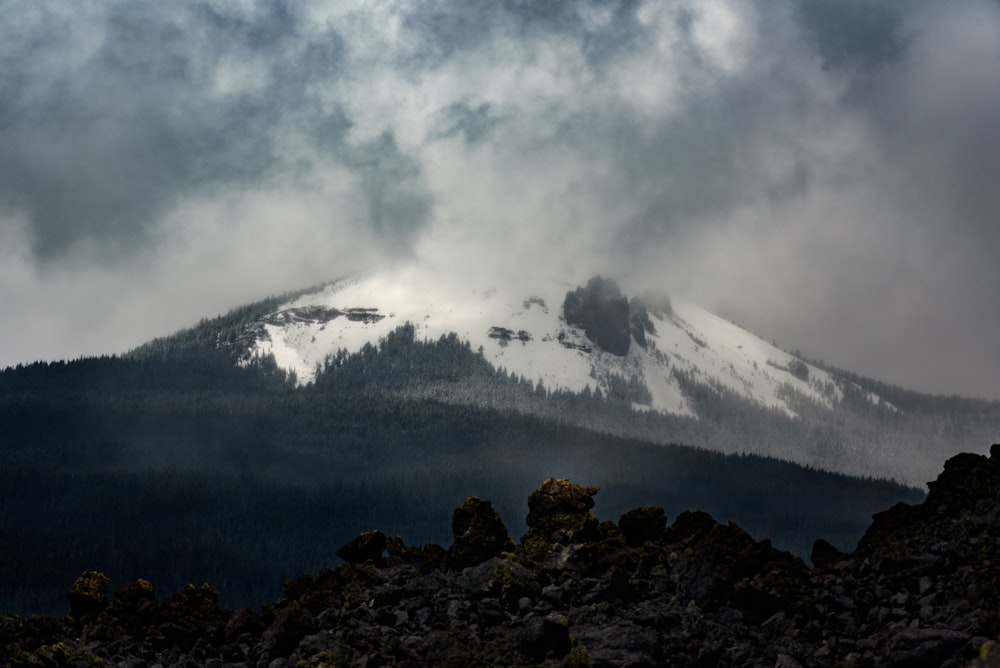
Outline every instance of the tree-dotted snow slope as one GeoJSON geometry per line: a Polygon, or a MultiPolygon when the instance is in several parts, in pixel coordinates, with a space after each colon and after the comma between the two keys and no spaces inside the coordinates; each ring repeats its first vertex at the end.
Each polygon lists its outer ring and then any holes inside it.
{"type": "Polygon", "coordinates": [[[580,328],[567,324],[562,315],[563,300],[576,285],[552,280],[540,281],[517,277],[502,281],[481,282],[470,276],[457,281],[442,274],[413,266],[387,273],[379,273],[346,280],[292,300],[268,317],[253,353],[274,355],[279,367],[295,371],[301,384],[309,383],[326,358],[341,349],[356,353],[366,342],[377,346],[379,339],[408,321],[414,324],[418,337],[432,341],[453,331],[496,367],[543,384],[549,390],[562,389],[579,392],[585,389],[608,391],[608,377],[639,378],[648,389],[652,401],[635,407],[682,415],[694,415],[673,371],[686,372],[700,383],[719,385],[762,404],[795,414],[786,401],[790,389],[831,407],[841,392],[831,376],[739,327],[691,303],[675,301],[669,312],[649,311],[656,333],[648,333],[646,348],[633,341],[624,358],[599,349],[580,328]]]}

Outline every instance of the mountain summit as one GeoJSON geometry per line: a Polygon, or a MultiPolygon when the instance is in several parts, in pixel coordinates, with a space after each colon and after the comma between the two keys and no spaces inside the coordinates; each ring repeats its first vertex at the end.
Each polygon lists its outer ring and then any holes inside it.
{"type": "MultiPolygon", "coordinates": [[[[550,390],[614,392],[615,386],[623,382],[642,389],[634,393],[633,408],[696,418],[695,408],[683,389],[679,374],[699,383],[718,385],[753,402],[795,415],[795,398],[804,397],[831,408],[842,396],[832,375],[693,304],[662,297],[649,303],[637,298],[628,299],[613,280],[597,276],[582,286],[556,281],[464,282],[461,286],[443,285],[436,277],[411,271],[393,275],[372,275],[341,281],[290,300],[260,320],[253,343],[242,354],[251,356],[273,354],[279,366],[296,373],[299,383],[311,382],[326,358],[342,349],[354,354],[366,344],[378,345],[378,340],[407,322],[412,323],[418,338],[432,341],[452,332],[478,350],[489,363],[550,390]]],[[[880,398],[872,394],[868,399],[877,405],[880,398]]]]}

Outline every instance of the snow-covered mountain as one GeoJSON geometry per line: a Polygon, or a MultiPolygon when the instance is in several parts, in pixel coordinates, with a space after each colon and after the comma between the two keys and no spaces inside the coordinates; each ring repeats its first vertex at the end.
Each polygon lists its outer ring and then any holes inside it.
{"type": "MultiPolygon", "coordinates": [[[[730,453],[755,453],[846,474],[892,479],[918,486],[937,476],[941,462],[959,451],[984,451],[1000,431],[1000,403],[919,394],[801,358],[692,303],[663,296],[628,298],[612,280],[595,277],[583,283],[513,273],[503,280],[436,270],[414,263],[251,304],[135,350],[133,356],[183,357],[192,351],[223,353],[238,364],[276,366],[293,373],[299,386],[322,385],[322,391],[368,389],[447,402],[517,411],[606,433],[656,443],[677,443],[730,453]],[[416,373],[415,359],[371,358],[394,332],[406,331],[406,340],[466,342],[467,348],[423,358],[416,373]],[[339,366],[361,351],[346,371],[339,366]]],[[[419,350],[391,353],[420,356],[419,350]]]]}
{"type": "Polygon", "coordinates": [[[750,332],[691,303],[663,298],[644,305],[649,317],[642,333],[633,332],[625,355],[610,352],[588,337],[583,327],[568,321],[563,311],[564,299],[577,285],[552,280],[532,282],[518,277],[505,281],[479,281],[470,276],[459,285],[443,281],[439,275],[411,268],[388,274],[375,274],[344,280],[289,301],[265,319],[250,353],[261,355],[273,354],[279,366],[296,373],[299,384],[309,384],[325,358],[341,349],[354,353],[367,343],[376,345],[379,339],[406,322],[413,323],[420,338],[434,340],[453,331],[495,367],[555,390],[608,392],[614,379],[640,381],[649,394],[633,407],[677,415],[697,417],[675,371],[681,371],[697,382],[720,386],[759,404],[795,415],[792,398],[804,396],[831,409],[843,394],[834,376],[770,344],[750,332]]]}

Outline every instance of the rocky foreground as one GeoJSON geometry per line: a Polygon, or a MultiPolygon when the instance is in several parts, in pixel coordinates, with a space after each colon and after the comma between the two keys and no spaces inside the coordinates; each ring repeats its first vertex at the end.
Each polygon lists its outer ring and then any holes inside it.
{"type": "Polygon", "coordinates": [[[550,478],[529,497],[528,534],[516,545],[490,502],[471,497],[454,514],[452,547],[411,547],[378,531],[366,532],[337,552],[344,564],[285,583],[285,596],[257,611],[219,609],[217,591],[206,583],[158,600],[151,583],[139,579],[108,597],[109,578],[90,570],[71,585],[67,618],[0,616],[0,659],[3,665],[83,666],[222,665],[259,666],[745,666],[1000,666],[1000,589],[1000,445],[993,445],[990,457],[963,453],[949,460],[922,505],[899,505],[877,515],[853,554],[843,554],[820,539],[812,552],[813,566],[750,536],[734,523],[720,524],[703,512],[685,512],[668,527],[662,508],[645,506],[626,513],[618,522],[600,522],[590,513],[597,490],[550,478]]]}

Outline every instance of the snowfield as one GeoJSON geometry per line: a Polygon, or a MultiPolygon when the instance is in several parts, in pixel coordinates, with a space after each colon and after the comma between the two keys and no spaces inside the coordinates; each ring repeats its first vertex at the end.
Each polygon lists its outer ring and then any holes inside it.
{"type": "Polygon", "coordinates": [[[565,295],[577,285],[553,280],[538,282],[516,277],[501,282],[479,283],[472,277],[459,284],[432,271],[410,267],[387,273],[372,274],[342,281],[317,292],[301,296],[281,306],[278,312],[316,307],[342,312],[332,319],[272,318],[281,324],[265,323],[266,336],[258,340],[252,353],[273,354],[280,367],[296,372],[299,384],[309,384],[326,358],[341,349],[354,353],[368,343],[376,346],[380,338],[407,322],[412,322],[420,339],[435,340],[453,331],[495,367],[544,384],[549,389],[608,391],[607,377],[640,378],[652,396],[649,404],[634,404],[635,409],[694,416],[673,371],[685,372],[701,383],[721,386],[761,404],[795,415],[787,400],[791,390],[829,408],[840,398],[840,390],[831,375],[806,363],[736,325],[690,303],[674,300],[671,312],[649,311],[656,332],[648,335],[645,349],[633,340],[624,358],[601,350],[579,328],[567,324],[561,315],[565,295]]]}

